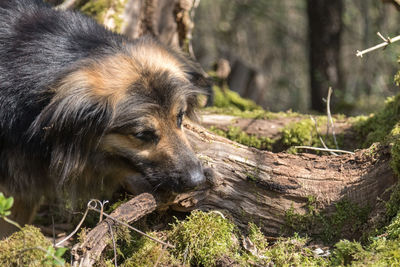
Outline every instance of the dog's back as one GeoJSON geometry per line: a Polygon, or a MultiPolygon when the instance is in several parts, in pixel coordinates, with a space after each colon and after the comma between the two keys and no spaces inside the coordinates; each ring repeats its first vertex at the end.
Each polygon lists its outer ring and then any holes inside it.
{"type": "MultiPolygon", "coordinates": [[[[21,222],[26,222],[30,220],[36,205],[40,196],[54,189],[54,185],[48,179],[48,172],[45,166],[50,164],[49,146],[39,144],[41,141],[30,136],[29,128],[34,120],[51,100],[53,93],[49,88],[53,84],[74,66],[80,59],[102,53],[101,50],[109,49],[117,44],[114,40],[122,38],[106,30],[92,20],[78,13],[72,12],[58,12],[50,8],[47,4],[40,0],[9,0],[0,2],[0,191],[16,197],[15,210],[20,209],[19,214],[13,214],[15,219],[21,222]]],[[[8,225],[1,225],[2,231],[7,232],[8,225]]]]}

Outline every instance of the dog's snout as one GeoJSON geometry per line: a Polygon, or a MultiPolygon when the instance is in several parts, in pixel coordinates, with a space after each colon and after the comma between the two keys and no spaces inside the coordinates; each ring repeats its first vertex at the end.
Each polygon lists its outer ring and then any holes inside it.
{"type": "Polygon", "coordinates": [[[189,180],[188,187],[194,188],[204,183],[206,179],[203,171],[202,168],[198,168],[200,169],[193,170],[189,172],[189,180]]]}
{"type": "Polygon", "coordinates": [[[187,176],[184,182],[184,184],[185,190],[189,190],[195,188],[200,185],[204,183],[205,183],[206,179],[203,168],[202,167],[200,163],[200,162],[197,161],[195,165],[187,170],[187,176]]]}

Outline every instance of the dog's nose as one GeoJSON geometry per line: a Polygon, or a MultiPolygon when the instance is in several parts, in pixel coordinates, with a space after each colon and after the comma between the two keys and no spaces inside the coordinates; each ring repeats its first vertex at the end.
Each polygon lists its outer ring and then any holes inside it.
{"type": "Polygon", "coordinates": [[[203,168],[201,166],[197,168],[189,171],[188,179],[185,187],[189,189],[192,189],[206,182],[206,178],[204,174],[203,168]]]}

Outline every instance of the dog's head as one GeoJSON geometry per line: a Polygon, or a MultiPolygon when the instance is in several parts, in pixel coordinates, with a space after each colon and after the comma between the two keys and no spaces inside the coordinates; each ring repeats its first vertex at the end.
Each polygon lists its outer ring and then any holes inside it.
{"type": "MultiPolygon", "coordinates": [[[[135,179],[139,182],[145,181],[155,190],[164,190],[179,192],[195,187],[205,181],[204,171],[186,139],[182,123],[185,117],[194,118],[194,108],[197,103],[197,95],[204,92],[196,84],[203,82],[193,64],[183,56],[164,47],[152,39],[142,38],[133,43],[126,44],[123,50],[102,55],[83,63],[60,79],[54,88],[54,94],[51,101],[33,124],[34,133],[41,130],[43,143],[50,143],[51,166],[64,181],[74,178],[85,179],[84,175],[97,176],[101,179],[120,181],[127,179],[135,179]]],[[[94,182],[91,177],[87,185],[94,182]]]]}

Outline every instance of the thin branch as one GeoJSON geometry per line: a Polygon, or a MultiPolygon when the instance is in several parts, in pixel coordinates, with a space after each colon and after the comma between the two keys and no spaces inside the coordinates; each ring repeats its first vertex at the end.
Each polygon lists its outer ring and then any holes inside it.
{"type": "MultiPolygon", "coordinates": [[[[135,228],[128,224],[106,213],[103,213],[104,216],[118,223],[127,227],[132,230],[136,231],[136,232],[149,238],[150,239],[163,245],[170,248],[175,248],[175,246],[168,243],[166,243],[143,232],[136,228],[135,228]]],[[[95,207],[93,207],[88,204],[88,208],[95,211],[99,213],[101,213],[101,210],[100,210],[95,207]]]]}
{"type": "Polygon", "coordinates": [[[111,224],[108,222],[107,222],[109,229],[111,237],[113,243],[114,259],[114,263],[115,267],[118,267],[117,258],[116,246],[116,242],[113,234],[113,230],[111,224]]]}
{"type": "Polygon", "coordinates": [[[397,36],[393,38],[385,38],[378,32],[377,34],[384,42],[375,46],[361,51],[357,50],[356,56],[359,57],[363,57],[363,55],[378,49],[386,47],[391,44],[400,40],[400,35],[397,36]]]}
{"type": "Polygon", "coordinates": [[[165,248],[166,247],[162,246],[162,250],[157,259],[153,267],[157,267],[160,262],[160,261],[163,256],[165,252],[165,248]]]}
{"type": "MultiPolygon", "coordinates": [[[[326,145],[322,138],[319,134],[318,130],[318,126],[316,121],[310,114],[310,118],[314,123],[315,128],[317,135],[318,136],[320,141],[325,149],[329,149],[326,145]]],[[[331,151],[330,151],[331,154],[336,156],[339,155],[335,153],[331,151]]]]}
{"type": "Polygon", "coordinates": [[[319,151],[333,152],[342,153],[350,154],[354,154],[354,152],[344,150],[336,149],[331,149],[321,148],[306,146],[294,146],[294,148],[299,149],[307,149],[319,151]]]}
{"type": "Polygon", "coordinates": [[[64,242],[70,238],[79,230],[85,219],[88,213],[89,209],[89,208],[88,206],[81,220],[74,230],[73,231],[73,232],[63,239],[54,245],[57,247],[59,246],[64,242]]]}
{"type": "MultiPolygon", "coordinates": [[[[339,147],[336,138],[334,126],[333,120],[331,115],[330,106],[330,101],[332,93],[332,89],[333,88],[329,87],[327,99],[327,112],[328,120],[330,124],[332,129],[332,133],[334,141],[337,150],[339,147]]],[[[329,127],[328,128],[329,130],[329,127]]]]}

